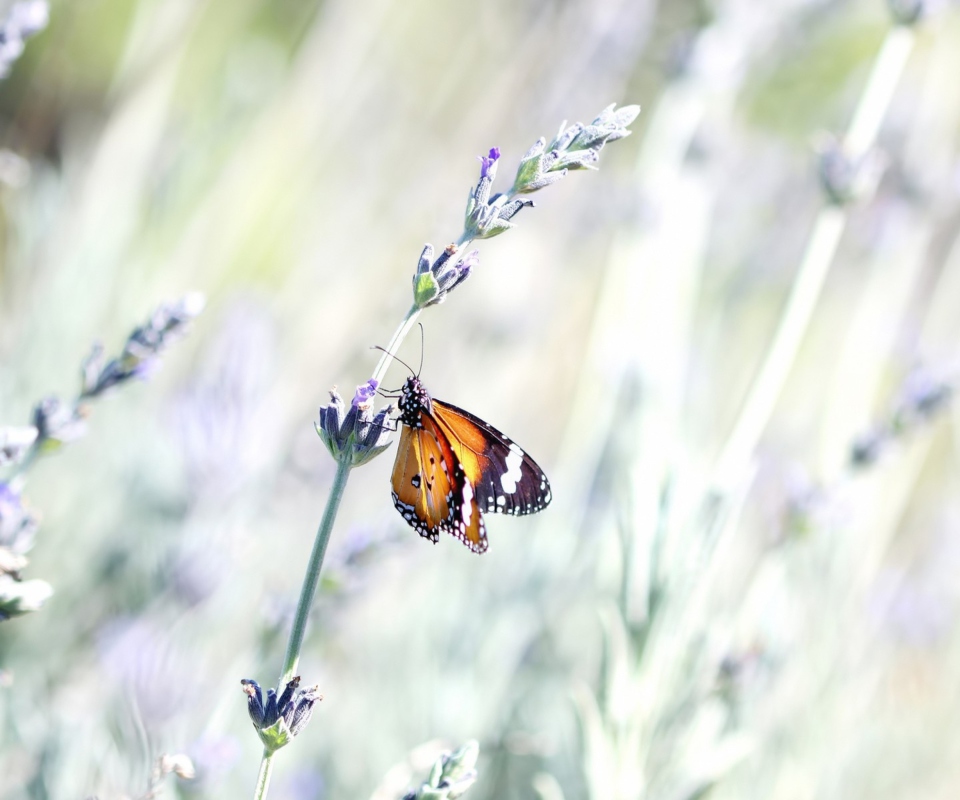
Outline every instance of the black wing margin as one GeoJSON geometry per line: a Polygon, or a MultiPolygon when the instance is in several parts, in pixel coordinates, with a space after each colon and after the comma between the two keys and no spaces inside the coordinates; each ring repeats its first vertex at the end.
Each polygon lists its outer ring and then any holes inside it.
{"type": "Polygon", "coordinates": [[[484,421],[464,410],[444,402],[433,399],[434,416],[443,430],[474,488],[479,508],[484,512],[508,514],[518,516],[539,512],[551,502],[552,495],[548,479],[537,463],[511,439],[484,421]]]}

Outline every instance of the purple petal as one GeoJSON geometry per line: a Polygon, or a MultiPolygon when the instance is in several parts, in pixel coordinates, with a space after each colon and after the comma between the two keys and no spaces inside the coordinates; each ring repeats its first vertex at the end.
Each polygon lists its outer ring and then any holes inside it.
{"type": "Polygon", "coordinates": [[[369,379],[367,382],[358,386],[351,404],[354,409],[360,405],[365,403],[375,396],[379,383],[373,379],[369,379]]]}

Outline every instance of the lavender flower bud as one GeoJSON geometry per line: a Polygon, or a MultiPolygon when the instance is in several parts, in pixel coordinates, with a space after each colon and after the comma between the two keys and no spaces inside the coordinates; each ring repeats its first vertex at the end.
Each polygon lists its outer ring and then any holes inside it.
{"type": "Polygon", "coordinates": [[[82,365],[81,399],[98,396],[110,388],[134,378],[147,379],[159,368],[159,355],[169,344],[183,336],[189,324],[203,309],[205,300],[202,294],[194,292],[187,295],[176,303],[161,305],[154,311],[146,324],[135,329],[129,336],[120,356],[105,363],[102,346],[95,342],[90,355],[82,365]]]}
{"type": "Polygon", "coordinates": [[[831,204],[842,206],[868,198],[876,188],[885,166],[885,159],[879,151],[873,150],[861,157],[855,158],[848,153],[841,142],[830,133],[819,134],[815,143],[818,157],[818,172],[822,188],[831,204]]]}
{"type": "Polygon", "coordinates": [[[37,520],[22,505],[20,494],[7,484],[0,482],[0,546],[12,554],[22,555],[30,550],[33,544],[38,525],[37,520]]]}
{"type": "Polygon", "coordinates": [[[241,679],[241,683],[244,692],[248,698],[248,712],[255,727],[258,729],[263,725],[265,714],[261,688],[256,681],[249,679],[241,679]]]}
{"type": "Polygon", "coordinates": [[[32,421],[38,432],[37,445],[42,451],[49,451],[80,438],[86,432],[85,411],[82,406],[65,403],[55,396],[44,398],[35,408],[32,421]]]}
{"type": "Polygon", "coordinates": [[[9,426],[0,428],[0,467],[19,463],[36,440],[38,436],[38,429],[32,426],[20,427],[9,426]]]}
{"type": "Polygon", "coordinates": [[[627,126],[632,123],[640,111],[639,106],[631,105],[615,110],[615,104],[607,107],[588,126],[578,122],[568,127],[565,122],[561,124],[559,132],[548,147],[541,137],[521,160],[511,194],[531,193],[557,182],[566,176],[568,170],[595,169],[594,165],[599,159],[599,151],[608,143],[628,136],[630,132],[627,126]]]}
{"type": "Polygon", "coordinates": [[[427,244],[421,254],[413,281],[414,291],[414,302],[418,308],[424,308],[441,303],[446,299],[447,294],[463,282],[468,277],[479,262],[479,253],[475,249],[462,258],[456,258],[459,250],[455,244],[448,245],[437,259],[431,263],[433,252],[433,245],[427,244]]]}
{"type": "Polygon", "coordinates": [[[479,744],[474,740],[470,740],[453,753],[445,753],[435,762],[427,779],[418,789],[405,795],[403,800],[455,800],[463,795],[475,782],[478,776],[475,766],[479,753],[479,744]]]}
{"type": "Polygon", "coordinates": [[[278,699],[275,689],[268,689],[268,700],[265,706],[262,700],[262,692],[258,682],[248,679],[241,680],[242,688],[248,699],[248,712],[261,740],[269,752],[274,752],[287,744],[304,729],[312,714],[315,703],[322,699],[315,686],[304,689],[299,689],[300,677],[294,677],[285,687],[278,699]]]}
{"type": "Polygon", "coordinates": [[[53,593],[53,589],[47,581],[37,580],[19,581],[9,575],[0,575],[0,621],[25,614],[39,609],[53,593]]]}
{"type": "Polygon", "coordinates": [[[389,405],[375,415],[371,410],[378,383],[371,379],[357,388],[349,410],[345,411],[344,402],[335,388],[330,393],[330,402],[319,410],[319,422],[314,424],[317,432],[335,460],[349,460],[352,466],[360,466],[383,452],[391,443],[389,437],[393,429],[389,424],[388,417],[392,409],[389,405]]]}
{"type": "Polygon", "coordinates": [[[888,6],[895,23],[899,25],[909,26],[915,24],[924,15],[926,3],[925,0],[888,0],[888,6]]]}
{"type": "Polygon", "coordinates": [[[862,468],[870,466],[878,461],[890,440],[889,433],[884,430],[876,429],[863,434],[856,438],[851,446],[850,455],[850,463],[853,468],[862,468]]]}

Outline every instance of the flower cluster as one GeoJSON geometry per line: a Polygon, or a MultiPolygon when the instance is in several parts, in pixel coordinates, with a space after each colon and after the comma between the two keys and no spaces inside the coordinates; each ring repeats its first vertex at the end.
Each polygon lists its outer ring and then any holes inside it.
{"type": "Polygon", "coordinates": [[[463,795],[475,782],[478,776],[475,766],[479,753],[479,744],[474,740],[470,740],[453,753],[443,753],[435,763],[426,781],[417,789],[407,793],[402,800],[455,800],[463,795]]]}
{"type": "Polygon", "coordinates": [[[146,324],[135,329],[129,336],[119,357],[105,361],[103,346],[96,343],[82,367],[82,388],[80,400],[96,397],[112,387],[134,378],[146,378],[155,372],[159,365],[159,356],[166,347],[185,333],[189,324],[203,309],[206,300],[200,293],[190,293],[176,303],[161,305],[155,310],[146,324]]]}
{"type": "Polygon", "coordinates": [[[248,698],[248,713],[266,749],[272,753],[286,745],[303,730],[312,715],[315,703],[322,699],[317,686],[299,689],[300,677],[294,677],[285,687],[279,697],[274,689],[268,689],[265,703],[261,688],[256,681],[248,679],[241,680],[243,690],[248,698]]]}
{"type": "Polygon", "coordinates": [[[516,175],[512,193],[531,193],[560,180],[567,174],[568,170],[593,169],[605,144],[626,137],[631,133],[627,126],[635,120],[641,110],[638,105],[625,106],[615,111],[615,103],[605,108],[588,126],[578,122],[568,127],[563,122],[557,135],[549,144],[541,137],[524,156],[516,175]]]}
{"type": "Polygon", "coordinates": [[[0,622],[39,609],[53,593],[52,587],[45,580],[34,580],[22,581],[19,572],[28,564],[25,554],[32,547],[38,525],[37,520],[23,506],[19,492],[7,484],[0,482],[0,622]]]}
{"type": "Polygon", "coordinates": [[[316,430],[333,457],[338,461],[347,460],[354,466],[364,464],[384,451],[391,443],[389,437],[393,429],[387,422],[393,406],[388,405],[374,416],[373,411],[373,401],[379,384],[372,379],[358,386],[348,411],[336,388],[330,390],[330,403],[320,408],[319,422],[315,423],[316,430]]]}
{"type": "Polygon", "coordinates": [[[479,254],[476,249],[461,258],[457,257],[458,249],[455,244],[448,245],[436,260],[432,260],[434,251],[433,246],[427,243],[421,254],[413,280],[415,305],[420,309],[443,302],[448,294],[468,277],[479,262],[479,254]]]}
{"type": "Polygon", "coordinates": [[[447,246],[436,261],[432,261],[434,250],[428,243],[422,252],[413,279],[414,307],[420,309],[443,302],[447,294],[463,282],[479,262],[476,250],[461,257],[461,247],[474,240],[492,238],[514,227],[513,218],[523,209],[534,205],[533,201],[525,196],[561,180],[571,170],[594,169],[602,149],[607,143],[626,137],[631,133],[628,127],[639,114],[639,106],[633,105],[615,109],[615,105],[609,105],[590,124],[576,123],[568,127],[565,121],[550,144],[542,136],[522,158],[511,189],[505,193],[492,193],[501,155],[499,147],[492,147],[486,156],[478,157],[481,163],[479,179],[468,195],[463,231],[457,243],[447,246]]]}

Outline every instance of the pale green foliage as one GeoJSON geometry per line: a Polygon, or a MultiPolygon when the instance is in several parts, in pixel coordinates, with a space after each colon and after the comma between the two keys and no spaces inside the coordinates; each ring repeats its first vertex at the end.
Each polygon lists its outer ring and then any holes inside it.
{"type": "MultiPolygon", "coordinates": [[[[440,309],[426,309],[423,379],[432,392],[505,430],[547,470],[556,499],[546,512],[526,519],[488,517],[489,552],[479,558],[451,539],[431,547],[405,526],[389,500],[390,451],[355,472],[345,493],[298,671],[325,696],[306,729],[278,755],[270,798],[369,798],[391,767],[428,739],[481,743],[469,800],[610,800],[616,790],[678,800],[711,787],[711,798],[951,798],[959,779],[953,750],[958,697],[956,447],[949,408],[890,440],[870,468],[850,469],[850,443],[890,419],[905,378],[919,362],[936,370],[957,358],[960,263],[955,239],[960,29],[954,8],[921,25],[880,130],[888,164],[874,195],[830,212],[847,216],[782,384],[759,427],[727,446],[773,341],[824,204],[811,140],[819,128],[843,136],[890,23],[882,0],[841,4],[713,2],[704,64],[664,74],[660,66],[700,21],[692,3],[457,4],[65,1],[2,85],[4,144],[29,164],[29,182],[3,188],[4,253],[0,271],[0,424],[27,427],[32,406],[49,392],[69,397],[93,340],[119,344],[159,300],[197,289],[209,306],[152,381],[99,400],[85,436],[33,467],[23,501],[43,519],[24,579],[46,579],[56,590],[39,611],[0,625],[0,794],[7,799],[143,796],[162,752],[189,755],[197,778],[166,776],[163,797],[249,797],[261,752],[236,685],[246,675],[275,677],[310,543],[336,468],[311,426],[332,382],[346,395],[367,377],[411,299],[410,278],[420,247],[462,229],[464,193],[477,181],[476,155],[500,147],[505,185],[534,137],[565,118],[587,120],[611,100],[643,104],[632,136],[604,150],[600,171],[581,171],[540,192],[511,235],[482,243],[481,263],[440,309]],[[736,468],[716,474],[723,453],[736,468]]],[[[426,777],[437,751],[404,772],[393,800],[426,777]]],[[[400,355],[417,369],[421,343],[413,331],[400,355]]],[[[397,388],[406,372],[395,365],[382,385],[397,388]]]]}

